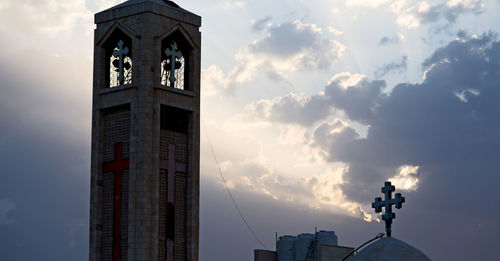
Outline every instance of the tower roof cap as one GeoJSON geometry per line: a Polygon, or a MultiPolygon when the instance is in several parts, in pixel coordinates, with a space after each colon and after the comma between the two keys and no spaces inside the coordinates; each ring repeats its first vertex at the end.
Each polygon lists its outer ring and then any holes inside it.
{"type": "Polygon", "coordinates": [[[170,6],[176,8],[180,8],[180,6],[175,3],[175,2],[167,0],[129,0],[122,3],[107,9],[105,11],[123,7],[129,6],[144,2],[152,2],[161,5],[170,6]]]}
{"type": "Polygon", "coordinates": [[[145,12],[151,12],[166,16],[175,19],[198,26],[201,26],[201,17],[182,8],[173,1],[165,0],[129,0],[122,3],[102,11],[95,15],[95,23],[98,24],[122,17],[128,16],[145,12]]]}

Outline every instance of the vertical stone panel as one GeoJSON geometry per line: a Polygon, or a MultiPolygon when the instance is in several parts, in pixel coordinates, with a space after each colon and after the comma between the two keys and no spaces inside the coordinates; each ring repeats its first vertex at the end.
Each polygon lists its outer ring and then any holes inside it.
{"type": "Polygon", "coordinates": [[[166,252],[167,254],[166,245],[166,221],[167,223],[166,216],[167,194],[168,187],[167,180],[168,182],[167,175],[167,170],[160,170],[160,190],[159,188],[160,193],[159,206],[160,204],[159,219],[159,260],[162,261],[166,260],[166,252]]]}
{"type": "Polygon", "coordinates": [[[128,210],[129,188],[129,171],[125,169],[122,173],[121,202],[121,206],[120,226],[121,224],[120,231],[121,229],[120,237],[121,235],[120,242],[120,246],[121,260],[125,261],[127,260],[128,238],[128,210]]]}
{"type": "MultiPolygon", "coordinates": [[[[174,213],[173,227],[168,227],[169,221],[166,216],[167,208],[168,180],[168,171],[161,169],[160,174],[160,238],[167,238],[168,228],[173,229],[174,249],[174,261],[186,261],[186,213],[187,183],[186,181],[187,169],[182,172],[174,172],[174,213]]],[[[175,165],[180,164],[187,164],[189,156],[188,145],[188,134],[184,132],[188,129],[187,123],[189,113],[178,109],[172,109],[162,106],[161,115],[160,144],[160,159],[164,161],[170,162],[171,160],[175,161],[175,165]],[[169,156],[169,145],[175,145],[175,151],[173,160],[169,156]],[[179,123],[173,126],[172,122],[179,123]]],[[[166,242],[160,240],[160,249],[164,247],[166,242]]],[[[160,260],[167,260],[166,256],[160,255],[160,260]]]]}
{"type": "Polygon", "coordinates": [[[103,261],[112,260],[113,254],[113,235],[114,195],[114,172],[108,172],[104,173],[103,186],[103,204],[102,237],[101,243],[102,245],[102,253],[101,257],[103,261]]]}
{"type": "MultiPolygon", "coordinates": [[[[101,243],[102,245],[102,252],[101,261],[113,261],[113,251],[114,233],[114,200],[115,196],[114,191],[116,177],[117,173],[121,175],[121,185],[120,231],[120,254],[121,260],[127,260],[128,220],[128,205],[129,183],[129,171],[124,169],[121,173],[107,172],[103,174],[103,201],[102,218],[103,230],[101,243]]],[[[103,153],[102,157],[105,162],[112,162],[116,160],[115,144],[122,143],[122,159],[128,159],[130,148],[130,109],[126,106],[119,106],[119,107],[108,109],[103,112],[102,130],[103,136],[103,153]]]]}
{"type": "Polygon", "coordinates": [[[186,261],[186,177],[182,174],[176,172],[175,181],[175,209],[176,207],[175,215],[174,254],[174,261],[186,261]]]}
{"type": "Polygon", "coordinates": [[[160,159],[169,160],[168,155],[169,154],[168,147],[169,144],[174,144],[176,149],[175,154],[175,158],[176,162],[187,163],[188,155],[188,148],[187,133],[181,133],[162,129],[160,132],[161,137],[160,138],[160,159]]]}
{"type": "Polygon", "coordinates": [[[127,106],[122,108],[117,108],[109,109],[104,112],[103,127],[103,161],[107,162],[115,160],[115,143],[122,143],[122,153],[125,158],[128,158],[129,153],[130,141],[130,110],[127,106]]]}

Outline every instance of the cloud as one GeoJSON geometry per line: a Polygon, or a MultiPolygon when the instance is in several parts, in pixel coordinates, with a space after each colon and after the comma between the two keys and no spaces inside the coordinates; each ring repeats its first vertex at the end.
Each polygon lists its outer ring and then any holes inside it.
{"type": "Polygon", "coordinates": [[[224,7],[225,9],[238,8],[244,7],[246,4],[245,2],[239,1],[225,1],[224,3],[224,7]]]}
{"type": "Polygon", "coordinates": [[[335,27],[329,26],[327,28],[329,32],[335,35],[335,36],[339,36],[344,34],[344,32],[334,28],[335,27]]]}
{"type": "Polygon", "coordinates": [[[416,191],[418,188],[418,184],[420,180],[419,181],[418,174],[419,166],[404,165],[398,168],[397,174],[393,177],[389,179],[394,186],[401,190],[411,190],[416,191]]]}
{"type": "Polygon", "coordinates": [[[233,173],[232,178],[228,179],[228,185],[232,190],[266,196],[270,200],[274,200],[283,204],[296,205],[313,209],[319,209],[331,213],[343,213],[343,214],[362,218],[367,221],[372,221],[372,215],[364,211],[367,207],[346,198],[342,191],[343,177],[347,169],[343,168],[338,168],[334,170],[327,168],[321,173],[316,174],[306,178],[299,178],[281,173],[275,170],[261,153],[259,156],[243,160],[231,161],[231,164],[224,164],[224,173],[233,173]]]}
{"type": "Polygon", "coordinates": [[[311,124],[315,122],[317,118],[322,118],[331,112],[322,104],[315,107],[310,106],[307,104],[318,104],[317,102],[313,103],[310,101],[315,98],[291,93],[282,97],[278,97],[271,100],[264,99],[259,101],[254,102],[246,106],[243,111],[246,116],[252,119],[257,119],[262,118],[271,121],[282,122],[286,123],[293,122],[305,125],[311,124]],[[315,112],[317,117],[311,117],[315,112]]]}
{"type": "Polygon", "coordinates": [[[252,23],[252,31],[256,32],[264,30],[267,27],[271,26],[271,22],[272,18],[271,16],[267,16],[263,18],[258,20],[253,20],[252,23]]]}
{"type": "Polygon", "coordinates": [[[484,4],[482,0],[453,0],[441,1],[437,3],[430,1],[411,1],[401,0],[395,1],[379,0],[375,1],[359,0],[346,0],[346,5],[348,6],[377,8],[381,7],[397,15],[396,22],[399,26],[407,28],[415,28],[424,25],[444,22],[446,26],[455,23],[459,16],[469,14],[480,14],[483,12],[484,4]]]}
{"type": "Polygon", "coordinates": [[[292,93],[283,97],[279,97],[269,100],[264,99],[247,105],[244,109],[244,114],[251,118],[263,118],[267,120],[285,123],[299,124],[304,126],[311,125],[320,121],[331,115],[335,112],[343,112],[351,118],[357,121],[365,122],[372,117],[377,105],[377,100],[384,98],[380,94],[381,90],[386,86],[384,81],[368,81],[364,75],[345,72],[334,75],[323,92],[309,97],[292,93]]]}
{"type": "Polygon", "coordinates": [[[361,6],[365,7],[367,6],[375,8],[378,7],[382,6],[391,2],[390,0],[346,0],[346,5],[349,6],[361,6]]]}
{"type": "Polygon", "coordinates": [[[107,9],[116,5],[124,1],[122,0],[96,0],[96,4],[97,6],[99,11],[101,11],[107,9]]]}
{"type": "Polygon", "coordinates": [[[293,22],[289,22],[267,28],[268,35],[262,39],[251,42],[241,49],[236,56],[240,63],[228,72],[226,74],[217,67],[212,66],[202,72],[207,80],[226,83],[217,89],[222,91],[232,89],[237,84],[249,81],[255,77],[255,72],[259,71],[263,71],[273,79],[282,79],[286,81],[288,74],[295,71],[312,70],[325,70],[329,68],[331,64],[341,57],[346,47],[338,42],[324,37],[321,28],[314,24],[303,23],[297,20],[293,22]]]}
{"type": "MultiPolygon", "coordinates": [[[[424,67],[432,67],[424,81],[418,84],[398,84],[387,99],[379,99],[375,112],[365,121],[370,127],[367,139],[356,139],[349,129],[340,134],[326,135],[331,141],[330,146],[326,145],[331,160],[336,160],[348,163],[350,170],[346,176],[349,181],[345,189],[346,193],[361,200],[369,195],[360,192],[369,187],[374,182],[388,179],[400,165],[418,166],[429,175],[428,182],[421,185],[423,192],[439,196],[434,192],[429,191],[431,182],[437,182],[443,190],[467,202],[480,199],[475,196],[464,198],[460,190],[465,190],[471,180],[478,182],[483,189],[482,195],[494,196],[487,190],[491,185],[486,180],[499,179],[493,174],[499,165],[490,159],[500,142],[496,133],[500,124],[498,120],[498,100],[500,96],[498,67],[500,43],[493,41],[494,37],[489,33],[479,38],[465,41],[455,41],[437,51],[424,63],[424,67]],[[473,88],[477,91],[477,95],[471,95],[466,103],[456,98],[455,93],[473,88]],[[452,186],[444,180],[454,180],[452,186]],[[450,61],[442,64],[443,60],[450,61]],[[353,155],[353,149],[357,154],[353,155]]],[[[317,144],[325,144],[328,140],[318,136],[317,144]]],[[[479,204],[476,209],[483,208],[484,204],[479,204]]]]}
{"type": "Polygon", "coordinates": [[[231,91],[229,88],[231,83],[230,79],[222,69],[215,65],[210,65],[207,69],[203,69],[201,74],[202,78],[203,88],[201,88],[203,94],[209,96],[217,94],[219,92],[226,92],[231,91]]]}
{"type": "Polygon", "coordinates": [[[396,21],[398,25],[408,28],[414,28],[424,24],[436,23],[442,19],[448,24],[456,23],[455,22],[460,15],[469,14],[478,14],[482,13],[484,4],[481,0],[449,0],[444,3],[436,4],[431,4],[426,1],[422,1],[415,4],[416,5],[402,7],[395,5],[392,6],[393,11],[397,13],[398,16],[396,21]]]}
{"type": "Polygon", "coordinates": [[[399,33],[397,33],[397,35],[393,37],[391,37],[385,36],[381,38],[378,44],[379,45],[384,45],[395,44],[399,43],[405,39],[405,37],[403,34],[399,33]]]}
{"type": "MultiPolygon", "coordinates": [[[[263,175],[255,174],[249,183],[258,188],[263,187],[277,196],[279,200],[268,200],[280,202],[287,190],[296,190],[301,197],[316,201],[317,206],[329,198],[328,194],[314,194],[316,190],[323,191],[322,186],[312,189],[311,185],[331,180],[324,188],[332,195],[336,195],[344,201],[356,204],[374,220],[377,216],[368,207],[374,197],[382,196],[380,189],[384,181],[391,180],[406,198],[406,202],[398,213],[393,228],[403,238],[415,238],[417,245],[434,259],[475,259],[474,254],[469,251],[456,251],[457,247],[461,249],[474,249],[484,254],[485,259],[495,260],[494,243],[500,232],[500,210],[489,199],[500,198],[500,193],[496,186],[500,182],[498,157],[500,120],[500,73],[498,69],[500,62],[500,43],[493,32],[480,35],[467,37],[463,35],[435,51],[421,64],[426,76],[418,83],[399,83],[388,93],[383,92],[386,82],[371,80],[362,75],[343,73],[334,76],[321,92],[314,95],[290,94],[249,104],[243,112],[247,117],[245,122],[256,121],[268,122],[267,127],[281,130],[275,139],[281,139],[283,130],[290,126],[299,126],[298,139],[291,141],[296,147],[300,141],[308,151],[295,147],[291,150],[301,151],[301,156],[308,159],[314,153],[328,164],[344,164],[340,167],[330,167],[334,174],[339,168],[343,169],[342,175],[326,175],[327,171],[304,171],[303,179],[281,179],[282,174],[274,167],[272,174],[260,179],[263,175]],[[439,249],[432,248],[435,242],[427,242],[428,237],[437,231],[442,235],[453,234],[457,240],[441,242],[439,249]],[[361,135],[357,123],[368,127],[367,135],[361,135]],[[278,183],[285,191],[279,192],[278,183]]],[[[268,198],[263,191],[253,193],[268,198]]]]}
{"type": "Polygon", "coordinates": [[[413,199],[412,206],[424,211],[437,211],[448,213],[440,217],[442,222],[448,219],[457,219],[468,227],[476,225],[466,217],[457,217],[463,210],[462,206],[467,205],[470,213],[489,213],[481,218],[493,230],[483,235],[500,232],[493,222],[500,217],[500,211],[492,207],[484,198],[498,198],[500,195],[494,184],[500,183],[498,154],[500,121],[500,73],[497,68],[500,61],[500,43],[492,32],[475,37],[455,40],[434,52],[422,65],[427,74],[420,84],[401,83],[395,86],[390,94],[383,93],[384,82],[371,80],[348,73],[335,76],[322,92],[311,96],[293,94],[268,100],[264,100],[248,105],[246,112],[272,123],[284,124],[298,124],[307,128],[304,145],[320,149],[325,160],[332,163],[339,162],[347,165],[340,188],[349,201],[368,204],[373,197],[378,195],[379,187],[387,180],[392,180],[413,199]],[[355,122],[369,126],[366,137],[361,136],[355,122]],[[456,93],[463,94],[464,98],[458,98],[456,93]]]}
{"type": "Polygon", "coordinates": [[[386,64],[378,68],[377,69],[374,74],[376,79],[379,79],[383,77],[387,74],[392,72],[401,73],[407,70],[407,63],[408,59],[406,55],[402,56],[400,60],[386,64]]]}
{"type": "Polygon", "coordinates": [[[333,61],[337,60],[342,54],[346,47],[334,40],[323,38],[321,29],[314,24],[306,24],[297,20],[292,23],[286,23],[269,28],[268,32],[268,36],[263,39],[255,41],[244,48],[239,56],[245,60],[257,60],[269,62],[272,67],[278,71],[285,70],[297,71],[295,70],[327,69],[333,61]]]}
{"type": "Polygon", "coordinates": [[[450,22],[455,22],[458,16],[462,14],[472,13],[473,14],[480,14],[483,12],[484,4],[482,0],[450,0],[445,3],[445,7],[443,13],[444,17],[450,22]]]}
{"type": "Polygon", "coordinates": [[[88,252],[88,225],[83,226],[83,220],[88,224],[89,194],[90,117],[91,107],[91,58],[57,56],[48,54],[42,51],[32,49],[5,55],[8,50],[0,50],[0,77],[2,81],[2,94],[0,98],[0,160],[2,167],[2,176],[0,184],[1,197],[9,200],[0,200],[0,223],[11,223],[6,226],[0,226],[0,251],[4,260],[86,260],[88,252]],[[74,225],[76,220],[80,220],[80,225],[74,225]]]}
{"type": "Polygon", "coordinates": [[[68,1],[64,0],[42,0],[38,1],[20,0],[3,0],[0,6],[0,19],[6,27],[10,28],[10,31],[18,31],[26,33],[39,33],[54,36],[58,33],[71,30],[80,23],[85,24],[90,28],[92,24],[92,12],[87,9],[85,0],[68,1]]]}
{"type": "Polygon", "coordinates": [[[3,80],[2,91],[4,95],[0,96],[0,108],[8,115],[13,112],[22,116],[14,126],[27,123],[36,125],[38,129],[43,128],[48,131],[58,132],[66,127],[69,121],[74,129],[70,132],[59,133],[59,139],[80,139],[77,135],[83,135],[90,130],[90,123],[88,117],[88,113],[85,109],[90,105],[91,95],[91,59],[86,57],[68,57],[48,54],[42,51],[31,49],[9,55],[0,55],[3,62],[0,66],[0,75],[3,80]],[[28,106],[20,106],[19,101],[21,101],[28,106]]]}

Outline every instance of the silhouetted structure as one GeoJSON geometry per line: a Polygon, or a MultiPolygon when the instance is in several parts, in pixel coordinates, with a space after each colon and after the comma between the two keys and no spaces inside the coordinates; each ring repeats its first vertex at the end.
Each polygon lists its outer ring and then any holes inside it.
{"type": "Polygon", "coordinates": [[[181,8],[171,1],[157,0],[130,0],[95,15],[96,28],[95,33],[92,126],[91,193],[90,228],[90,260],[97,261],[141,260],[198,261],[199,215],[200,55],[201,37],[199,30],[202,18],[181,8]]]}

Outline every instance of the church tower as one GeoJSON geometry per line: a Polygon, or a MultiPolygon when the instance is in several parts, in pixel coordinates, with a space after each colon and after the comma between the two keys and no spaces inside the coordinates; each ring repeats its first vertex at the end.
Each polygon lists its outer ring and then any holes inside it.
{"type": "Polygon", "coordinates": [[[165,0],[130,0],[95,15],[94,75],[93,83],[90,227],[90,261],[160,260],[171,261],[197,261],[199,240],[199,167],[200,125],[200,77],[201,17],[183,9],[173,2],[165,0]]]}

